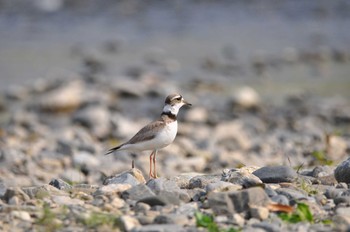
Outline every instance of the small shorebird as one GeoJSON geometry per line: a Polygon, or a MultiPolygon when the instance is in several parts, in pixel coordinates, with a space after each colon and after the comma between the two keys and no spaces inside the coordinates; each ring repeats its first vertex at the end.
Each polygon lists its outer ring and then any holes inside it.
{"type": "Polygon", "coordinates": [[[124,150],[131,151],[141,151],[152,150],[152,153],[150,155],[150,165],[149,178],[157,178],[156,163],[156,157],[158,150],[167,146],[173,142],[176,136],[177,132],[177,115],[181,107],[185,105],[190,106],[192,105],[185,101],[181,95],[177,94],[172,94],[167,96],[163,110],[159,119],[149,124],[144,127],[138,132],[128,141],[116,147],[110,149],[106,154],[107,155],[116,151],[120,151],[124,150]]]}

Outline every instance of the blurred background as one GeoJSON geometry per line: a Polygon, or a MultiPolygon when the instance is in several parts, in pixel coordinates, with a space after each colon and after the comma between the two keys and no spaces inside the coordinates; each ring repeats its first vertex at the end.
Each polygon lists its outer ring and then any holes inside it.
{"type": "Polygon", "coordinates": [[[219,83],[226,87],[225,91],[231,92],[237,86],[249,85],[256,89],[265,99],[276,100],[279,94],[292,94],[304,92],[314,93],[321,96],[341,95],[350,98],[350,29],[350,2],[346,0],[293,1],[268,0],[205,1],[193,0],[149,1],[127,0],[123,1],[101,0],[0,0],[0,89],[6,89],[10,86],[27,85],[39,79],[69,78],[77,73],[89,72],[113,81],[123,78],[131,78],[147,72],[156,74],[165,80],[179,83],[186,86],[194,81],[202,81],[219,83]]]}

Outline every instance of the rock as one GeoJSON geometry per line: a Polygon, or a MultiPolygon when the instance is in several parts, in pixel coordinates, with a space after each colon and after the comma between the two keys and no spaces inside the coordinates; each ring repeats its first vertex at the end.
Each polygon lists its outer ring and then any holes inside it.
{"type": "Polygon", "coordinates": [[[281,231],[281,228],[277,225],[270,222],[257,222],[259,223],[255,223],[251,225],[252,227],[256,229],[259,228],[263,229],[263,231],[268,232],[277,232],[281,231]]]}
{"type": "Polygon", "coordinates": [[[247,189],[238,191],[221,193],[212,193],[208,198],[210,208],[211,207],[215,214],[221,215],[222,214],[228,214],[245,212],[249,210],[253,206],[265,206],[270,203],[270,199],[262,188],[258,187],[254,187],[247,189]]]}
{"type": "Polygon", "coordinates": [[[135,186],[123,192],[122,193],[121,195],[123,199],[129,199],[137,201],[151,197],[154,197],[155,195],[152,191],[147,185],[143,184],[140,184],[135,186]]]}
{"type": "Polygon", "coordinates": [[[348,147],[347,142],[343,137],[335,135],[327,135],[327,154],[328,158],[334,161],[338,161],[342,159],[346,156],[346,152],[347,148],[348,147]]]}
{"type": "Polygon", "coordinates": [[[106,106],[102,105],[98,105],[96,104],[94,105],[90,105],[76,112],[73,116],[73,122],[76,123],[80,124],[84,126],[90,130],[92,135],[93,135],[100,139],[104,138],[109,135],[111,127],[110,115],[109,111],[106,106]]]}
{"type": "Polygon", "coordinates": [[[14,218],[19,219],[25,221],[32,222],[32,219],[29,213],[25,211],[11,211],[11,214],[10,215],[14,218]]]}
{"type": "MultiPolygon", "coordinates": [[[[146,225],[138,228],[133,229],[132,232],[151,232],[149,231],[156,232],[179,232],[190,231],[188,227],[185,228],[179,225],[175,224],[154,224],[150,225],[146,225]]],[[[195,231],[194,229],[193,231],[195,231]]]]}
{"type": "Polygon", "coordinates": [[[282,195],[278,195],[270,197],[271,201],[272,201],[278,204],[285,205],[289,205],[289,200],[286,196],[282,195]]]}
{"type": "Polygon", "coordinates": [[[291,167],[287,166],[272,166],[270,167],[263,167],[253,172],[254,175],[258,177],[265,183],[275,183],[288,182],[292,182],[297,177],[297,173],[291,167]]]}
{"type": "Polygon", "coordinates": [[[199,173],[194,172],[192,173],[183,173],[177,176],[171,178],[170,180],[171,180],[175,181],[178,187],[182,189],[189,189],[190,180],[195,177],[200,176],[205,174],[199,173]]]}
{"type": "Polygon", "coordinates": [[[29,187],[23,188],[23,190],[30,198],[34,198],[43,199],[54,195],[61,196],[67,196],[68,194],[68,193],[62,190],[60,190],[50,185],[46,184],[45,185],[33,187],[29,187]]]}
{"type": "Polygon", "coordinates": [[[294,200],[292,201],[299,200],[304,200],[308,199],[307,195],[304,193],[294,189],[286,188],[278,188],[280,189],[276,189],[276,191],[278,194],[286,196],[289,200],[289,201],[294,200]]]}
{"type": "Polygon", "coordinates": [[[133,229],[141,226],[138,220],[136,218],[126,215],[122,215],[119,220],[123,231],[129,231],[133,230],[133,229]]]}
{"type": "Polygon", "coordinates": [[[331,174],[333,174],[333,173],[332,169],[328,166],[318,166],[316,167],[312,170],[311,175],[312,176],[316,178],[327,176],[331,174]]]}
{"type": "Polygon", "coordinates": [[[60,174],[60,178],[61,178],[66,181],[72,183],[80,183],[84,182],[86,177],[85,176],[82,172],[78,170],[73,168],[70,168],[64,171],[64,172],[60,174]]]}
{"type": "Polygon", "coordinates": [[[52,179],[49,184],[50,185],[51,185],[60,190],[69,190],[73,187],[71,185],[61,179],[52,179]]]}
{"type": "Polygon", "coordinates": [[[118,194],[127,190],[133,187],[129,184],[110,184],[108,185],[102,186],[98,188],[94,194],[95,195],[111,195],[118,194]]]}
{"type": "Polygon", "coordinates": [[[246,188],[256,186],[262,184],[262,182],[257,176],[250,173],[245,169],[238,169],[240,170],[232,169],[231,170],[225,169],[223,172],[221,179],[222,181],[226,181],[235,184],[240,185],[244,188],[246,188]]]}
{"type": "Polygon", "coordinates": [[[30,198],[22,189],[18,188],[19,187],[13,188],[12,187],[7,189],[3,197],[3,199],[5,202],[9,202],[11,198],[15,197],[19,199],[21,201],[28,201],[30,198]]]}
{"type": "Polygon", "coordinates": [[[147,182],[147,186],[156,194],[161,198],[162,198],[168,203],[173,202],[177,204],[179,204],[179,199],[184,200],[182,201],[186,202],[190,201],[190,197],[186,191],[178,187],[175,181],[164,179],[166,178],[159,178],[155,179],[152,179],[147,182]]]}
{"type": "Polygon", "coordinates": [[[189,217],[193,217],[196,211],[197,213],[198,209],[198,204],[194,202],[190,202],[190,203],[183,204],[179,206],[176,210],[177,215],[178,214],[185,215],[189,217]]]}
{"type": "Polygon", "coordinates": [[[7,190],[7,187],[4,183],[0,182],[0,198],[1,200],[4,196],[7,190]]]}
{"type": "Polygon", "coordinates": [[[164,215],[160,215],[155,218],[154,221],[155,224],[171,224],[182,225],[186,225],[190,222],[189,221],[186,215],[176,214],[171,213],[171,214],[164,215]]]}
{"type": "Polygon", "coordinates": [[[189,186],[190,189],[199,188],[204,188],[210,183],[212,183],[220,181],[221,177],[220,175],[200,175],[202,176],[197,176],[190,179],[189,186]]]}
{"type": "Polygon", "coordinates": [[[185,121],[197,123],[203,123],[207,122],[208,118],[208,113],[206,108],[198,107],[196,107],[187,112],[185,116],[185,121]]]}
{"type": "Polygon", "coordinates": [[[230,151],[239,150],[247,150],[251,148],[252,144],[250,136],[248,134],[245,129],[244,125],[241,121],[237,120],[232,120],[234,121],[223,122],[217,125],[212,135],[211,143],[223,147],[228,150],[230,151]]]}
{"type": "Polygon", "coordinates": [[[45,111],[56,112],[63,112],[72,111],[76,109],[81,105],[83,101],[82,96],[84,96],[84,83],[80,80],[74,80],[72,81],[55,84],[55,86],[49,87],[52,89],[45,93],[39,94],[33,101],[35,106],[39,106],[39,108],[45,111]]]}
{"type": "Polygon", "coordinates": [[[137,213],[142,213],[144,214],[151,209],[151,206],[148,204],[141,202],[137,202],[134,208],[134,211],[137,213]]]}
{"type": "Polygon", "coordinates": [[[79,199],[72,198],[68,196],[52,196],[52,199],[56,204],[61,205],[84,205],[84,201],[83,201],[79,199]]]}
{"type": "Polygon", "coordinates": [[[142,184],[146,182],[140,170],[135,168],[133,168],[129,170],[115,176],[109,177],[105,179],[103,184],[105,185],[114,184],[129,184],[133,186],[135,186],[142,183],[142,184]]]}
{"type": "Polygon", "coordinates": [[[261,220],[264,220],[268,218],[269,214],[269,209],[265,207],[255,206],[251,206],[250,209],[250,213],[251,217],[261,220]]]}
{"type": "Polygon", "coordinates": [[[348,159],[339,164],[334,171],[334,175],[337,181],[339,182],[350,183],[350,158],[348,158],[348,159]]]}
{"type": "Polygon", "coordinates": [[[206,186],[205,190],[207,194],[214,192],[219,192],[232,191],[236,191],[242,188],[242,186],[223,181],[221,181],[217,182],[211,183],[206,186]]]}
{"type": "Polygon", "coordinates": [[[100,161],[98,158],[91,154],[87,152],[83,151],[79,151],[73,155],[73,164],[77,167],[85,167],[89,169],[93,169],[100,166],[100,161]]]}
{"type": "Polygon", "coordinates": [[[248,86],[244,86],[235,91],[232,101],[233,104],[248,109],[253,107],[257,107],[260,103],[260,97],[258,93],[252,88],[248,86]]]}

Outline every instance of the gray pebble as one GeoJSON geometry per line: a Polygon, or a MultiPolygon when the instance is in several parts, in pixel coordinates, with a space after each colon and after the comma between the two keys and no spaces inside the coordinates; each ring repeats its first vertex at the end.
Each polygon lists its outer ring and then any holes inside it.
{"type": "Polygon", "coordinates": [[[264,183],[275,183],[288,182],[292,182],[297,176],[297,172],[296,174],[295,170],[288,166],[273,166],[269,167],[263,167],[253,172],[253,174],[260,178],[264,183]]]}

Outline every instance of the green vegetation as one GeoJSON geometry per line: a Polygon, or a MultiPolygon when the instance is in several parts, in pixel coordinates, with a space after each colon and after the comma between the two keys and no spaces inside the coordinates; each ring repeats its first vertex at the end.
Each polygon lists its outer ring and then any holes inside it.
{"type": "Polygon", "coordinates": [[[317,163],[320,165],[332,165],[334,161],[327,159],[326,153],[323,151],[315,151],[310,154],[315,158],[317,163]]]}
{"type": "Polygon", "coordinates": [[[195,213],[196,223],[197,227],[202,227],[207,229],[208,231],[209,232],[237,232],[238,230],[234,228],[224,229],[220,228],[214,220],[214,216],[205,214],[198,212],[195,213]]]}
{"type": "Polygon", "coordinates": [[[314,219],[312,214],[310,210],[308,205],[304,203],[297,203],[297,206],[295,212],[290,214],[286,213],[281,213],[278,215],[281,219],[290,223],[307,222],[314,223],[314,219]]]}
{"type": "Polygon", "coordinates": [[[56,220],[56,214],[53,212],[48,204],[44,204],[43,209],[42,215],[36,220],[36,224],[41,226],[45,227],[45,231],[55,231],[61,228],[63,224],[56,220]]]}
{"type": "Polygon", "coordinates": [[[313,184],[310,184],[306,181],[303,179],[301,179],[298,184],[298,187],[308,193],[308,195],[316,195],[318,192],[318,190],[311,185],[313,184]]]}
{"type": "Polygon", "coordinates": [[[116,227],[119,225],[119,221],[117,217],[115,215],[103,213],[96,212],[92,212],[89,216],[88,218],[83,219],[82,223],[88,227],[91,228],[96,228],[103,225],[107,225],[111,227],[116,227]]]}

